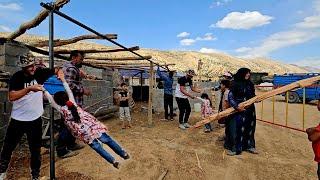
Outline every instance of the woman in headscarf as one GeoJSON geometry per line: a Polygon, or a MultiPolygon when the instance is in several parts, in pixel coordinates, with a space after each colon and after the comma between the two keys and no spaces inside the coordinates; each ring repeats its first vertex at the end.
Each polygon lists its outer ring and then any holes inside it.
{"type": "Polygon", "coordinates": [[[238,112],[231,116],[230,125],[230,146],[227,153],[229,155],[236,155],[240,154],[244,150],[248,151],[248,152],[256,154],[254,135],[255,131],[256,121],[255,107],[254,104],[250,106],[245,109],[241,106],[239,104],[255,96],[255,92],[254,85],[250,79],[250,69],[246,68],[240,68],[234,76],[234,80],[232,82],[229,94],[228,96],[228,100],[231,106],[238,111],[238,112]]]}

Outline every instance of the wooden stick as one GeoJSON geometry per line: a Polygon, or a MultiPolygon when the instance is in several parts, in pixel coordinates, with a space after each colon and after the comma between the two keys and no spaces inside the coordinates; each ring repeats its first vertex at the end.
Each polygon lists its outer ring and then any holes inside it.
{"type": "MultiPolygon", "coordinates": [[[[64,40],[60,39],[54,40],[54,47],[61,46],[62,46],[75,43],[82,40],[93,39],[103,39],[99,36],[95,35],[84,35],[80,36],[74,37],[70,39],[66,39],[64,40]]],[[[49,43],[48,44],[48,40],[44,40],[46,41],[43,41],[32,43],[30,45],[38,47],[47,47],[49,43]]],[[[105,36],[111,39],[116,39],[117,37],[117,35],[115,34],[105,34],[105,36]]],[[[57,53],[60,54],[68,54],[72,51],[70,50],[60,50],[66,53],[57,53]]],[[[56,54],[56,51],[55,52],[56,54]]]]}
{"type": "Polygon", "coordinates": [[[151,126],[152,126],[153,122],[152,118],[153,102],[153,81],[154,77],[153,62],[150,62],[149,77],[149,92],[148,109],[148,125],[151,126]]]}
{"type": "MultiPolygon", "coordinates": [[[[19,29],[14,32],[10,34],[9,34],[7,38],[10,40],[13,40],[26,32],[26,30],[28,30],[37,26],[48,16],[49,12],[47,9],[42,9],[38,15],[35,18],[28,22],[22,24],[19,28],[19,29]]],[[[54,7],[57,11],[58,10],[61,8],[71,0],[56,0],[54,3],[54,7]]]]}
{"type": "MultiPolygon", "coordinates": [[[[284,93],[288,91],[312,85],[314,83],[320,80],[320,76],[316,76],[314,77],[313,77],[301,80],[273,90],[254,97],[246,101],[239,104],[239,106],[246,108],[251,105],[253,104],[274,96],[280,94],[284,93]]],[[[231,107],[221,112],[212,115],[201,121],[197,122],[194,126],[196,128],[202,126],[207,123],[221,119],[237,112],[234,108],[231,107]]]]}
{"type": "Polygon", "coordinates": [[[167,169],[159,176],[158,180],[163,180],[167,174],[168,173],[168,169],[167,169]]]}
{"type": "MultiPolygon", "coordinates": [[[[110,53],[117,52],[128,51],[126,50],[121,48],[119,49],[87,49],[81,50],[82,52],[87,53],[110,53]]],[[[66,49],[55,49],[54,52],[58,54],[69,54],[74,50],[66,49]]],[[[139,46],[135,46],[127,49],[130,49],[128,50],[136,51],[140,49],[139,46]]]]}
{"type": "MultiPolygon", "coordinates": [[[[107,67],[148,67],[151,65],[143,64],[138,64],[140,63],[136,64],[131,64],[133,63],[127,64],[123,64],[113,63],[115,64],[107,63],[92,63],[95,65],[99,65],[107,67]]],[[[171,64],[174,65],[176,64],[171,64]]]]}
{"type": "Polygon", "coordinates": [[[103,101],[108,99],[111,98],[112,98],[112,96],[108,96],[108,97],[102,99],[84,108],[83,109],[83,110],[87,110],[87,109],[96,105],[103,101]]]}
{"type": "Polygon", "coordinates": [[[152,58],[152,56],[143,56],[143,58],[139,57],[121,57],[117,58],[113,57],[103,57],[89,56],[85,56],[85,61],[98,62],[93,60],[102,60],[117,61],[121,61],[136,60],[148,60],[152,58]]]}
{"type": "Polygon", "coordinates": [[[196,156],[197,160],[198,167],[203,173],[204,171],[201,166],[199,158],[197,152],[195,151],[196,156]]]}

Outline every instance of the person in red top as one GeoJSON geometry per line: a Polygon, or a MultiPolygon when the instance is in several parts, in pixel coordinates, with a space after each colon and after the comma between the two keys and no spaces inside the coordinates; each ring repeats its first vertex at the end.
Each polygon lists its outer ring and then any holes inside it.
{"type": "MultiPolygon", "coordinates": [[[[318,179],[320,180],[320,123],[318,126],[306,129],[306,133],[308,134],[308,140],[312,142],[312,146],[315,156],[314,160],[318,163],[318,171],[317,169],[318,179]]],[[[317,107],[320,112],[320,100],[318,101],[318,105],[317,107]]]]}

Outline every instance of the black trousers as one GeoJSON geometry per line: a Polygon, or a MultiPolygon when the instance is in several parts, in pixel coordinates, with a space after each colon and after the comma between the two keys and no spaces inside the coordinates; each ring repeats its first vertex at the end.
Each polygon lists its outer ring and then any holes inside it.
{"type": "Polygon", "coordinates": [[[181,124],[186,123],[188,122],[191,111],[191,107],[188,99],[186,98],[182,98],[176,97],[177,105],[178,103],[179,113],[179,123],[181,124]]]}
{"type": "Polygon", "coordinates": [[[0,173],[6,172],[9,163],[11,159],[12,153],[21,139],[24,134],[26,134],[30,152],[31,156],[30,167],[31,165],[31,173],[33,177],[38,177],[40,172],[41,161],[41,157],[40,150],[41,152],[42,130],[42,121],[41,117],[33,121],[19,121],[12,118],[7,129],[6,135],[0,157],[0,173]]]}
{"type": "Polygon", "coordinates": [[[59,123],[59,134],[57,142],[56,151],[57,151],[57,155],[61,157],[69,152],[68,147],[71,147],[75,145],[76,138],[74,137],[73,136],[70,131],[66,126],[63,119],[61,119],[59,123]]]}
{"type": "Polygon", "coordinates": [[[168,107],[170,110],[170,117],[172,120],[173,116],[173,95],[165,94],[164,95],[164,105],[165,115],[165,119],[168,119],[169,115],[169,114],[168,111],[169,113],[168,107]]]}

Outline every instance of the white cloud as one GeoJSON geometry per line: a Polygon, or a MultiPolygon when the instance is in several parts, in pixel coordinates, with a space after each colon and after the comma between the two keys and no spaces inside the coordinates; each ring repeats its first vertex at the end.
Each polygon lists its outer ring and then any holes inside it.
{"type": "Polygon", "coordinates": [[[177,37],[180,38],[184,38],[189,36],[191,34],[187,32],[182,32],[178,34],[177,37]]]}
{"type": "Polygon", "coordinates": [[[16,11],[22,10],[22,8],[20,4],[14,3],[0,3],[0,9],[4,9],[16,11]]]}
{"type": "Polygon", "coordinates": [[[233,0],[216,0],[213,2],[212,3],[210,6],[210,8],[219,7],[224,5],[232,1],[233,0]]]}
{"type": "Polygon", "coordinates": [[[320,32],[314,32],[310,33],[309,31],[296,30],[292,30],[290,31],[285,31],[276,33],[271,35],[265,39],[263,41],[261,45],[257,47],[252,48],[250,51],[247,51],[247,54],[242,56],[247,58],[260,57],[268,56],[268,54],[276,50],[286,47],[299,44],[304,43],[313,39],[316,38],[320,37],[320,32]]]}
{"type": "Polygon", "coordinates": [[[311,16],[304,18],[304,21],[302,22],[297,23],[296,26],[296,27],[301,28],[319,28],[320,26],[320,15],[314,15],[316,16],[311,16]]]}
{"type": "Polygon", "coordinates": [[[201,48],[199,51],[199,52],[204,53],[209,53],[207,54],[214,53],[222,53],[222,52],[216,49],[208,48],[201,48]]]}
{"type": "Polygon", "coordinates": [[[184,39],[180,41],[180,44],[183,46],[188,46],[192,45],[197,41],[193,39],[184,39]]]}
{"type": "Polygon", "coordinates": [[[11,32],[12,30],[12,29],[6,26],[2,25],[0,25],[0,31],[11,32]]]}
{"type": "Polygon", "coordinates": [[[212,41],[217,39],[218,38],[214,37],[212,33],[207,33],[203,36],[205,37],[197,37],[196,40],[199,41],[212,41]]]}
{"type": "Polygon", "coordinates": [[[286,31],[279,32],[272,34],[263,40],[261,44],[248,50],[240,48],[234,51],[239,52],[237,53],[244,53],[239,57],[250,58],[259,57],[263,57],[267,56],[271,53],[282,48],[289,47],[295,45],[302,44],[314,39],[320,38],[320,0],[314,0],[314,7],[315,11],[313,16],[305,17],[303,21],[297,23],[290,29],[286,31]],[[244,50],[243,52],[240,50],[244,50]]]}
{"type": "Polygon", "coordinates": [[[251,11],[245,11],[244,13],[238,12],[232,12],[228,14],[223,19],[219,21],[215,24],[213,24],[209,27],[229,28],[230,29],[250,29],[256,27],[262,26],[270,23],[272,19],[275,19],[273,17],[265,15],[263,15],[259,12],[258,11],[254,11],[250,12],[251,11]]]}
{"type": "Polygon", "coordinates": [[[249,47],[242,47],[235,50],[235,51],[239,53],[242,53],[247,52],[253,49],[249,47]]]}

